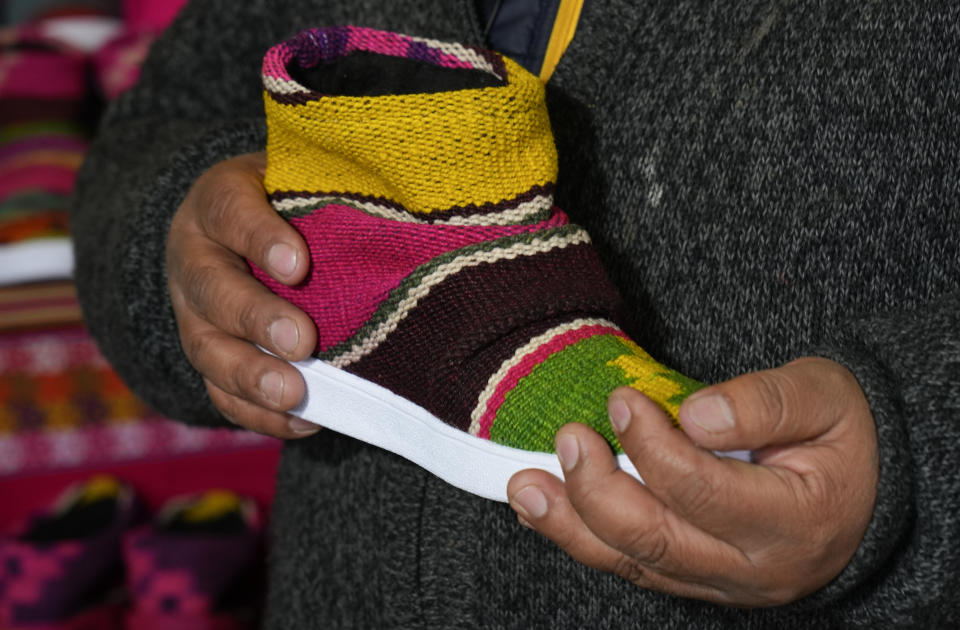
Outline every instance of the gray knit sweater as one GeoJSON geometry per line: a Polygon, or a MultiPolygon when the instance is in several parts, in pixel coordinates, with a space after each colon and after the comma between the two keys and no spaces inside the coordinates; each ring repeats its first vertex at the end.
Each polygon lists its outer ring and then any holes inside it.
{"type": "MultiPolygon", "coordinates": [[[[633,336],[654,355],[691,376],[713,382],[813,353],[833,358],[852,369],[867,394],[876,420],[881,464],[876,510],[861,547],[843,573],[817,593],[780,609],[738,610],[664,596],[577,564],[542,537],[519,526],[508,506],[463,494],[396,456],[327,431],[286,446],[280,467],[273,523],[267,627],[274,628],[796,628],[960,627],[960,82],[960,4],[950,2],[791,0],[610,0],[589,3],[576,36],[547,90],[561,161],[557,203],[588,228],[634,314],[633,336]]],[[[73,216],[79,290],[90,329],[125,380],[154,407],[175,418],[208,426],[222,423],[181,350],[165,285],[164,242],[170,219],[194,178],[215,162],[265,145],[259,67],[265,49],[305,27],[349,23],[468,43],[482,43],[474,3],[469,0],[206,0],[192,3],[153,49],[138,86],[110,109],[81,176],[73,216]]]]}

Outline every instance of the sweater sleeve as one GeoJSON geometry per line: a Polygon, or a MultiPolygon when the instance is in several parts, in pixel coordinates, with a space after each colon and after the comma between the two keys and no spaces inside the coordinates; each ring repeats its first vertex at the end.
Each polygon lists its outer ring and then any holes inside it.
{"type": "Polygon", "coordinates": [[[879,465],[879,480],[873,518],[853,559],[838,577],[805,603],[842,609],[851,625],[875,627],[945,627],[957,622],[958,607],[936,603],[955,601],[960,585],[960,550],[954,542],[957,536],[956,514],[960,514],[960,422],[960,293],[947,294],[916,309],[853,321],[835,334],[816,352],[848,367],[855,374],[868,399],[876,425],[879,465]]]}
{"type": "Polygon", "coordinates": [[[76,262],[75,279],[87,326],[103,352],[128,385],[150,405],[170,417],[210,426],[224,422],[208,399],[201,379],[182,351],[166,285],[165,242],[170,220],[196,177],[213,164],[235,155],[263,149],[265,137],[259,70],[263,51],[286,32],[277,16],[258,15],[259,3],[225,3],[222,11],[201,10],[198,3],[191,3],[153,47],[137,85],[110,106],[79,176],[71,216],[76,262]]]}

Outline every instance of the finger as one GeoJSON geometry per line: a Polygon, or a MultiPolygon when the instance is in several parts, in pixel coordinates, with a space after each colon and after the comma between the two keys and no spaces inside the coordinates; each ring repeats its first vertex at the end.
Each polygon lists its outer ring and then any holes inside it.
{"type": "Polygon", "coordinates": [[[836,410],[844,408],[849,401],[843,400],[853,383],[856,392],[860,389],[851,373],[834,362],[818,359],[801,359],[776,369],[749,373],[697,392],[684,401],[679,410],[679,420],[686,433],[701,446],[715,450],[758,449],[775,445],[794,444],[816,439],[835,427],[840,417],[836,410]],[[811,400],[811,392],[815,392],[816,400],[811,400]]]}
{"type": "Polygon", "coordinates": [[[565,475],[565,487],[571,504],[589,529],[606,544],[634,559],[647,568],[667,577],[690,577],[702,581],[713,579],[733,567],[747,564],[746,558],[736,549],[704,532],[680,517],[638,481],[618,468],[606,440],[585,425],[573,422],[560,429],[556,437],[556,447],[565,475]]]}
{"type": "Polygon", "coordinates": [[[596,569],[617,574],[639,586],[683,597],[689,597],[724,603],[728,601],[727,595],[712,585],[678,579],[661,574],[638,560],[606,544],[590,530],[570,502],[563,483],[545,471],[532,469],[519,472],[513,476],[508,484],[507,492],[511,506],[517,513],[519,522],[545,536],[577,561],[596,569]]]}
{"type": "Polygon", "coordinates": [[[795,498],[801,490],[801,480],[790,471],[766,468],[729,458],[721,458],[697,446],[683,432],[678,431],[655,403],[635,389],[624,387],[612,393],[608,402],[611,424],[624,450],[636,467],[651,493],[666,505],[669,510],[706,533],[741,548],[748,536],[751,547],[764,545],[766,536],[775,537],[782,531],[782,517],[796,519],[796,509],[782,510],[784,498],[795,498]],[[758,538],[756,525],[759,521],[766,524],[758,538]]]}
{"type": "Polygon", "coordinates": [[[205,377],[204,381],[211,400],[224,417],[232,422],[249,430],[266,435],[283,439],[295,439],[309,436],[315,434],[321,427],[298,417],[265,408],[228,393],[218,387],[205,377]]]}
{"type": "Polygon", "coordinates": [[[171,294],[179,320],[183,315],[183,311],[189,311],[229,335],[255,343],[288,360],[302,360],[316,349],[316,326],[304,312],[271,292],[251,275],[246,267],[238,268],[234,263],[235,257],[212,241],[196,236],[185,250],[189,261],[178,264],[177,291],[171,294]]]}
{"type": "Polygon", "coordinates": [[[227,334],[187,311],[178,321],[185,354],[196,370],[220,389],[233,396],[237,396],[257,405],[277,411],[286,411],[298,405],[305,393],[305,386],[302,375],[289,363],[263,352],[250,343],[227,334]]]}
{"type": "Polygon", "coordinates": [[[263,173],[263,154],[249,154],[213,168],[202,176],[203,184],[197,186],[198,197],[195,201],[200,207],[197,217],[200,228],[207,237],[253,262],[279,281],[291,285],[302,281],[309,269],[309,256],[307,247],[301,235],[267,203],[262,181],[263,173]]]}

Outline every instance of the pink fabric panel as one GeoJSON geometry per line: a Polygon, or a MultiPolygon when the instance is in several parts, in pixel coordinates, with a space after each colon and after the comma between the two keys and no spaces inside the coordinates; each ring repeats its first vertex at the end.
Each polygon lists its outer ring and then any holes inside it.
{"type": "Polygon", "coordinates": [[[406,223],[373,216],[345,205],[328,205],[311,215],[294,219],[290,222],[303,234],[311,252],[311,270],[306,281],[294,287],[288,287],[277,282],[256,266],[251,265],[256,276],[273,291],[303,309],[318,325],[320,350],[326,350],[350,337],[368,320],[393,289],[420,265],[444,253],[469,245],[511,235],[538,231],[567,224],[568,217],[557,208],[547,221],[529,225],[485,226],[455,226],[406,223]]]}

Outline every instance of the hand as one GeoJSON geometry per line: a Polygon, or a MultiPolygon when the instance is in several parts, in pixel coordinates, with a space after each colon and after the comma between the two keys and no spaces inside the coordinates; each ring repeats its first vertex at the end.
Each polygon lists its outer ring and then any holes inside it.
{"type": "Polygon", "coordinates": [[[300,360],[310,355],[316,344],[316,328],[307,315],[270,291],[253,277],[244,258],[250,259],[282,283],[295,284],[303,279],[309,268],[308,250],[301,236],[268,205],[262,183],[265,160],[262,153],[238,156],[215,165],[198,177],[172,219],[166,245],[168,286],[183,348],[189,361],[201,374],[212,401],[226,418],[251,430],[283,438],[303,437],[319,430],[319,426],[283,413],[300,403],[306,389],[301,375],[287,362],[263,352],[253,345],[258,344],[286,360],[300,360]]]}
{"type": "Polygon", "coordinates": [[[747,374],[696,393],[684,402],[678,414],[684,431],[675,430],[663,412],[651,401],[630,387],[616,390],[607,402],[611,421],[623,447],[647,485],[617,469],[609,447],[600,436],[581,423],[568,424],[556,434],[556,449],[566,476],[565,484],[542,470],[517,472],[508,484],[508,496],[522,523],[547,536],[574,558],[597,569],[614,572],[644,588],[735,606],[782,605],[815,591],[840,573],[857,549],[872,515],[878,479],[877,446],[872,413],[855,377],[838,363],[820,358],[804,358],[772,370],[747,374]],[[754,450],[754,464],[718,457],[710,451],[754,450]]]}

